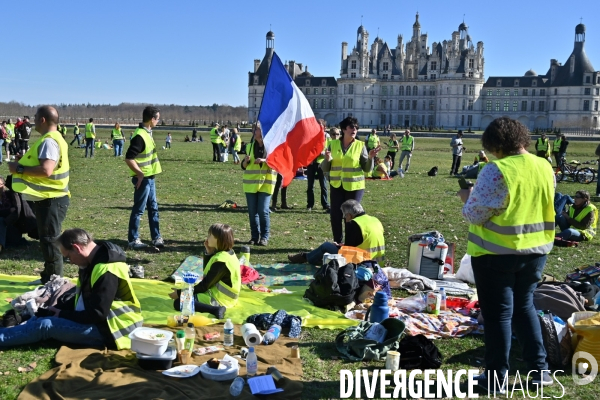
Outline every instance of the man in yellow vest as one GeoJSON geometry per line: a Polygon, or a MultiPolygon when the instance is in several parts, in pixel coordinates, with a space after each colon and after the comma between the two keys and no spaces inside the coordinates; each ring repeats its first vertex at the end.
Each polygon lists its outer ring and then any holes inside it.
{"type": "MultiPolygon", "coordinates": [[[[356,247],[368,251],[371,255],[371,259],[383,265],[385,251],[384,228],[380,221],[375,217],[366,215],[362,206],[357,200],[347,200],[342,204],[341,208],[345,221],[345,243],[342,245],[356,247]]],[[[323,257],[324,253],[337,254],[342,244],[330,242],[325,242],[317,248],[309,252],[302,252],[292,255],[288,255],[288,260],[292,263],[296,264],[307,263],[320,266],[322,265],[323,257]]]]}
{"type": "Polygon", "coordinates": [[[120,247],[110,242],[94,242],[91,236],[83,229],[67,229],[57,240],[61,255],[70,259],[71,263],[79,266],[79,276],[77,282],[77,293],[74,299],[45,308],[39,308],[36,318],[32,318],[23,324],[5,329],[0,329],[0,348],[34,343],[48,339],[52,339],[71,344],[83,345],[87,347],[118,349],[130,349],[129,334],[143,323],[140,304],[134,292],[129,276],[129,268],[126,263],[126,255],[120,247]]]}
{"type": "Polygon", "coordinates": [[[140,219],[146,209],[148,210],[150,231],[153,246],[159,248],[164,247],[164,241],[160,233],[158,205],[156,195],[155,176],[163,171],[157,156],[157,151],[155,143],[152,137],[152,130],[158,123],[160,119],[160,109],[148,105],[143,111],[143,122],[135,131],[131,139],[125,158],[125,162],[129,168],[135,190],[134,195],[134,202],[129,222],[128,235],[129,248],[140,249],[147,247],[139,237],[139,229],[140,219]]]}
{"type": "Polygon", "coordinates": [[[70,143],[70,145],[74,145],[73,144],[76,140],[78,144],[77,147],[80,147],[80,140],[81,140],[79,124],[77,121],[73,129],[74,138],[70,143]]]}
{"type": "Polygon", "coordinates": [[[582,241],[589,241],[593,239],[596,233],[596,229],[598,220],[598,211],[595,205],[590,202],[590,194],[586,191],[577,191],[574,197],[574,203],[570,208],[568,212],[563,211],[561,215],[557,215],[556,223],[561,231],[556,236],[566,240],[579,242],[582,241]]]}
{"type": "Polygon", "coordinates": [[[216,123],[212,130],[211,128],[210,134],[210,138],[213,150],[213,162],[219,162],[220,160],[220,148],[221,138],[219,130],[219,125],[220,124],[216,123]]]}
{"type": "Polygon", "coordinates": [[[540,138],[538,138],[535,145],[536,153],[537,156],[543,158],[547,158],[549,155],[549,139],[547,138],[545,133],[542,133],[540,138]]]}
{"type": "Polygon", "coordinates": [[[88,149],[90,149],[90,157],[91,159],[94,155],[95,141],[96,134],[95,130],[95,126],[93,122],[93,118],[89,118],[89,122],[86,124],[85,129],[85,135],[86,143],[85,156],[87,159],[88,155],[88,149]]]}
{"type": "Polygon", "coordinates": [[[15,192],[22,193],[23,199],[30,202],[37,219],[41,250],[44,258],[44,269],[41,273],[41,283],[47,283],[53,274],[63,276],[63,259],[54,240],[61,234],[63,221],[70,203],[68,146],[57,129],[59,118],[57,110],[50,106],[40,106],[37,111],[35,117],[35,130],[42,135],[18,161],[9,163],[9,168],[13,176],[12,187],[15,192]]]}
{"type": "Polygon", "coordinates": [[[402,137],[400,145],[401,145],[401,153],[400,158],[398,164],[399,167],[398,172],[401,177],[403,176],[404,172],[408,172],[410,164],[410,161],[412,157],[412,153],[414,149],[414,137],[410,133],[410,129],[405,129],[405,135],[402,137]],[[406,165],[403,172],[402,168],[402,163],[405,157],[407,160],[406,165]]]}

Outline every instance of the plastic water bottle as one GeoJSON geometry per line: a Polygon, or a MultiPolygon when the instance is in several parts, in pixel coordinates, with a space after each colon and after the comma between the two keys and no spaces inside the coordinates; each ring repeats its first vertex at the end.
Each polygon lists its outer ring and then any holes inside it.
{"type": "Polygon", "coordinates": [[[267,345],[271,344],[276,341],[276,340],[279,336],[281,332],[281,326],[279,325],[273,324],[265,334],[263,338],[263,343],[267,345]]]}
{"type": "Polygon", "coordinates": [[[441,301],[440,299],[440,310],[442,311],[446,311],[447,309],[447,295],[444,288],[443,287],[439,289],[441,301]]]}
{"type": "Polygon", "coordinates": [[[188,317],[195,314],[194,305],[194,286],[199,277],[198,273],[191,272],[187,272],[183,274],[183,280],[187,285],[187,287],[181,290],[180,300],[181,316],[188,317]]]}
{"type": "Polygon", "coordinates": [[[247,377],[251,377],[255,376],[257,372],[258,366],[257,358],[254,350],[253,346],[249,347],[249,352],[246,358],[247,377]]]}
{"type": "Polygon", "coordinates": [[[375,322],[380,323],[385,319],[389,317],[389,311],[387,294],[379,290],[375,295],[372,306],[368,309],[369,317],[369,321],[373,323],[375,322]]]}
{"type": "Polygon", "coordinates": [[[227,319],[226,323],[224,325],[224,346],[233,346],[234,340],[234,326],[230,319],[227,319]]]}
{"type": "Polygon", "coordinates": [[[243,246],[241,247],[240,256],[240,264],[250,266],[250,247],[248,246],[243,246]],[[245,262],[243,263],[242,264],[241,260],[243,257],[245,262]]]}
{"type": "Polygon", "coordinates": [[[193,353],[195,338],[195,328],[193,323],[188,323],[186,328],[185,329],[185,338],[184,349],[189,351],[191,355],[192,351],[193,353]]]}
{"type": "Polygon", "coordinates": [[[235,378],[230,387],[230,394],[235,397],[239,396],[241,393],[245,384],[245,381],[243,377],[237,377],[235,378]]]}

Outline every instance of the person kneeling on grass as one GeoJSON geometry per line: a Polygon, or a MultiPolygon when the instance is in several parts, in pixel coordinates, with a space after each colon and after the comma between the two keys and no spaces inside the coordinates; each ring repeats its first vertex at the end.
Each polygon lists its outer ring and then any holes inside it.
{"type": "Polygon", "coordinates": [[[130,348],[131,343],[128,335],[135,329],[143,324],[140,304],[133,290],[129,275],[125,252],[118,246],[109,242],[94,242],[91,236],[83,229],[74,228],[66,230],[56,239],[63,257],[68,257],[72,263],[80,266],[75,297],[64,303],[59,302],[55,307],[39,309],[37,313],[23,324],[8,328],[0,329],[0,347],[9,347],[34,343],[48,339],[55,339],[66,343],[84,345],[97,348],[124,349],[130,348]]]}
{"type": "Polygon", "coordinates": [[[577,191],[574,197],[574,204],[570,207],[568,212],[562,211],[562,213],[556,215],[556,224],[561,231],[556,236],[566,240],[579,242],[582,241],[589,241],[593,239],[596,233],[596,229],[598,218],[598,211],[595,205],[590,202],[590,194],[586,191],[577,191]]]}
{"type": "MultiPolygon", "coordinates": [[[[217,223],[209,227],[208,236],[204,243],[206,252],[204,258],[203,280],[194,286],[195,304],[195,312],[209,313],[222,320],[227,309],[236,306],[241,288],[241,282],[240,263],[232,249],[234,244],[233,230],[229,225],[217,223]]],[[[174,301],[174,308],[180,311],[180,290],[175,290],[169,295],[174,301]]]]}
{"type": "Polygon", "coordinates": [[[308,263],[321,266],[324,253],[337,254],[341,245],[356,247],[370,252],[371,258],[381,264],[383,261],[385,251],[384,230],[383,226],[379,220],[375,217],[366,215],[362,206],[357,200],[347,200],[341,206],[342,215],[345,221],[345,243],[341,244],[330,242],[325,242],[315,249],[309,252],[302,252],[292,255],[288,255],[289,262],[295,264],[304,263],[308,263]]]}

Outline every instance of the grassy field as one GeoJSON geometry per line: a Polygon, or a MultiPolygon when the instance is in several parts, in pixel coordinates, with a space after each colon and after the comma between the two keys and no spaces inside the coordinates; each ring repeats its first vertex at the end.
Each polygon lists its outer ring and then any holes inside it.
{"type": "MultiPolygon", "coordinates": [[[[216,221],[233,225],[236,238],[250,240],[249,223],[245,208],[228,211],[216,210],[217,205],[229,199],[245,207],[245,197],[242,190],[242,170],[231,163],[213,163],[207,135],[204,143],[183,143],[184,132],[173,133],[174,140],[171,150],[158,150],[163,172],[157,179],[161,231],[166,243],[165,249],[157,254],[127,250],[128,263],[143,264],[148,279],[165,279],[186,256],[200,254],[208,227],[216,221]]],[[[468,225],[461,216],[461,202],[455,194],[458,188],[457,179],[447,175],[452,161],[448,139],[417,139],[410,171],[403,180],[398,177],[391,181],[368,181],[363,202],[366,212],[380,219],[385,227],[386,255],[390,266],[404,267],[407,260],[407,235],[435,229],[442,232],[448,241],[455,242],[458,260],[465,253],[468,225]],[[425,173],[434,165],[439,167],[440,175],[432,178],[425,173]]],[[[83,157],[84,149],[70,149],[72,197],[64,228],[81,227],[93,233],[96,238],[112,241],[124,247],[127,243],[127,227],[133,196],[133,189],[125,162],[112,156],[112,150],[96,149],[96,157],[90,160],[83,157]]],[[[314,248],[331,237],[328,215],[319,210],[306,211],[306,181],[294,180],[288,189],[288,203],[295,208],[271,214],[271,236],[268,247],[253,247],[252,262],[263,263],[284,262],[288,253],[314,248]]],[[[381,363],[348,363],[335,359],[338,355],[332,343],[339,331],[304,328],[301,340],[305,387],[304,399],[339,398],[339,369],[380,368],[381,363]]],[[[14,399],[26,383],[51,368],[58,343],[48,343],[5,350],[0,357],[0,399],[14,399]],[[17,368],[35,361],[38,366],[30,373],[18,373],[17,368]]],[[[482,337],[470,336],[460,339],[435,341],[444,356],[443,369],[481,368],[484,348],[482,337]]],[[[545,272],[560,278],[578,266],[589,264],[599,260],[600,245],[595,241],[576,248],[555,248],[549,256],[545,272]]],[[[6,250],[0,253],[0,273],[35,275],[34,269],[42,266],[42,258],[36,241],[30,241],[27,247],[6,250]]],[[[595,399],[598,385],[576,386],[566,373],[561,379],[566,391],[565,399],[595,399]]],[[[596,143],[571,141],[568,159],[593,160],[596,143]]],[[[572,194],[580,188],[595,192],[595,184],[559,183],[558,191],[572,194]]],[[[462,163],[470,163],[480,148],[479,141],[465,140],[468,151],[462,163]]],[[[520,358],[520,349],[515,340],[511,364],[511,375],[524,366],[520,358]]],[[[147,223],[143,217],[140,237],[146,242],[150,240],[147,223]]],[[[155,138],[159,147],[163,147],[166,130],[155,130],[155,138]]],[[[543,392],[545,396],[561,396],[561,388],[556,386],[543,392]]],[[[76,277],[76,267],[67,264],[64,274],[76,277]]],[[[110,136],[108,130],[98,132],[103,141],[110,136]]],[[[7,174],[6,164],[0,167],[0,174],[7,174]]]]}

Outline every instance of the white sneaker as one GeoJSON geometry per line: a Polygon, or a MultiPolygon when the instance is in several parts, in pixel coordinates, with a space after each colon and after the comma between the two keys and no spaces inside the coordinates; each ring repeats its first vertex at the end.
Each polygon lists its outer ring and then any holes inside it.
{"type": "Polygon", "coordinates": [[[404,178],[404,173],[401,167],[398,171],[398,175],[399,174],[401,178],[404,178]]]}
{"type": "Polygon", "coordinates": [[[159,248],[163,248],[164,246],[164,241],[162,237],[158,237],[151,242],[153,246],[159,248]]]}
{"type": "Polygon", "coordinates": [[[133,241],[128,243],[129,248],[135,250],[144,248],[149,247],[141,241],[142,240],[138,238],[133,241]]]}

